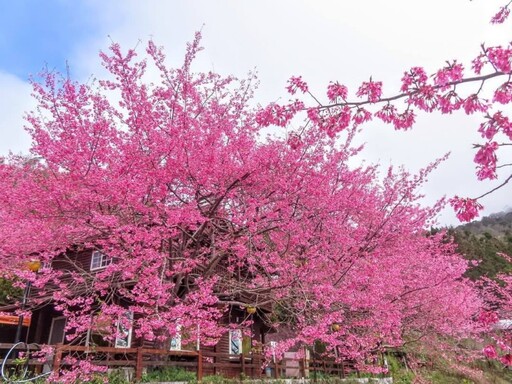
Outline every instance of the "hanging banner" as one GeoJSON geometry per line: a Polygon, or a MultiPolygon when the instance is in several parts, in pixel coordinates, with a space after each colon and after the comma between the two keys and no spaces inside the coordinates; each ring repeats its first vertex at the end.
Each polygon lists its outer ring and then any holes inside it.
{"type": "Polygon", "coordinates": [[[115,342],[115,348],[130,348],[131,344],[132,333],[133,323],[133,312],[127,310],[121,317],[118,322],[117,331],[117,336],[115,342]]]}

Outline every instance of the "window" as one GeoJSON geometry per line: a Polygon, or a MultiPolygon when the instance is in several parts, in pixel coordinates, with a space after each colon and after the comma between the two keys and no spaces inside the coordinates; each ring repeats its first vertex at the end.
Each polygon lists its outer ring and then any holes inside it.
{"type": "Polygon", "coordinates": [[[103,268],[104,268],[109,265],[112,261],[112,259],[99,251],[93,251],[92,253],[90,269],[91,271],[96,270],[103,268]]]}

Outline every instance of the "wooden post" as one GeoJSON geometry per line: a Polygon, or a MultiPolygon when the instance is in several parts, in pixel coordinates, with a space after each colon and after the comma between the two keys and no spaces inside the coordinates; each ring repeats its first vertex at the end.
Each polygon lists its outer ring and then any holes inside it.
{"type": "MultiPolygon", "coordinates": [[[[217,354],[218,350],[217,347],[217,343],[214,347],[213,367],[213,371],[214,375],[216,375],[218,374],[217,363],[217,354]]],[[[218,359],[221,360],[222,362],[222,359],[218,359]]]]}
{"type": "Polygon", "coordinates": [[[245,354],[243,352],[240,355],[240,359],[241,373],[243,376],[241,377],[245,376],[246,372],[245,363],[245,354]]]}
{"type": "Polygon", "coordinates": [[[341,359],[341,377],[344,378],[345,378],[345,370],[344,361],[345,360],[341,359]]]}
{"type": "Polygon", "coordinates": [[[256,369],[257,375],[256,375],[258,379],[261,379],[262,375],[262,371],[261,356],[258,352],[253,358],[253,364],[257,365],[256,366],[256,369]]]}
{"type": "Polygon", "coordinates": [[[302,364],[302,368],[301,377],[308,379],[309,377],[309,352],[305,345],[303,348],[303,357],[301,360],[302,364]]]}
{"type": "Polygon", "coordinates": [[[135,377],[137,381],[140,381],[142,379],[143,363],[142,365],[143,360],[142,347],[138,347],[137,350],[136,360],[135,377]]]}
{"type": "Polygon", "coordinates": [[[203,375],[203,361],[202,350],[198,350],[197,353],[197,381],[200,382],[202,381],[203,375]]]}
{"type": "Polygon", "coordinates": [[[62,343],[57,343],[56,346],[54,358],[53,363],[53,372],[58,375],[62,359],[62,343]]]}
{"type": "Polygon", "coordinates": [[[275,379],[278,379],[280,376],[278,370],[278,364],[276,360],[274,360],[274,371],[275,379]]]}

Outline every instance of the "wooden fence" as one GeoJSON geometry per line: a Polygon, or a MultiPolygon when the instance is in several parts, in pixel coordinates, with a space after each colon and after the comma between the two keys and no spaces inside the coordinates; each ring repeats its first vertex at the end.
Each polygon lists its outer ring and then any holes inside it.
{"type": "MultiPolygon", "coordinates": [[[[243,377],[260,378],[265,375],[275,378],[288,377],[307,377],[316,379],[318,373],[343,377],[348,374],[355,371],[353,366],[347,362],[338,363],[331,360],[321,359],[291,358],[285,358],[279,361],[269,363],[264,366],[264,358],[261,354],[239,355],[232,355],[207,351],[175,351],[157,349],[139,348],[91,347],[57,344],[50,363],[46,363],[32,358],[28,359],[26,364],[30,366],[33,372],[40,373],[45,365],[56,372],[71,366],[72,361],[87,360],[96,365],[111,368],[133,368],[136,380],[140,380],[145,369],[160,367],[180,367],[190,371],[195,371],[199,381],[206,375],[220,375],[228,377],[243,377]]],[[[0,344],[0,357],[1,359],[14,344],[0,344]]],[[[8,366],[18,364],[12,356],[5,362],[8,366]]],[[[38,350],[34,346],[31,351],[38,350]]],[[[19,348],[25,352],[27,348],[19,348]]]]}

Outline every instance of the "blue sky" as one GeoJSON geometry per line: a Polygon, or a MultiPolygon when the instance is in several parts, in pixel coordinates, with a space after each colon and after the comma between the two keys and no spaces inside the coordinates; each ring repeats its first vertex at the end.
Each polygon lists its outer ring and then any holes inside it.
{"type": "MultiPolygon", "coordinates": [[[[142,57],[146,41],[151,38],[165,47],[169,64],[174,65],[181,63],[186,42],[192,39],[195,31],[202,29],[204,48],[196,63],[196,70],[217,72],[242,77],[255,67],[259,74],[260,84],[255,101],[262,104],[287,98],[285,92],[286,80],[293,76],[302,75],[316,95],[323,98],[328,81],[339,81],[354,91],[359,84],[371,77],[384,81],[384,95],[396,92],[403,72],[412,66],[423,65],[429,70],[435,70],[444,64],[445,60],[459,59],[469,67],[469,61],[478,54],[480,44],[486,41],[488,45],[512,42],[511,21],[499,27],[489,25],[490,18],[506,0],[367,0],[363,1],[325,0],[266,0],[250,1],[228,0],[0,0],[0,154],[29,152],[30,138],[24,130],[23,113],[35,107],[30,96],[29,75],[38,73],[44,66],[64,72],[68,61],[72,79],[85,82],[92,76],[102,77],[104,73],[98,58],[98,51],[107,49],[111,41],[119,42],[124,49],[136,47],[142,57]]],[[[414,172],[451,150],[452,156],[431,177],[424,190],[429,204],[445,195],[477,196],[495,185],[475,181],[472,143],[481,141],[476,130],[480,121],[473,117],[453,116],[443,117],[419,116],[416,128],[408,132],[398,134],[389,127],[371,123],[359,137],[360,143],[367,143],[361,161],[372,163],[403,165],[414,172]]],[[[510,190],[504,189],[483,202],[489,214],[510,205],[510,190]]],[[[449,208],[441,220],[445,223],[456,223],[449,208]]]]}
{"type": "Polygon", "coordinates": [[[13,74],[23,79],[27,79],[29,74],[36,74],[45,66],[63,71],[66,67],[66,62],[70,57],[75,48],[85,41],[96,35],[101,34],[101,25],[95,14],[97,10],[84,1],[34,0],[5,0],[0,2],[0,70],[13,74]]]}

